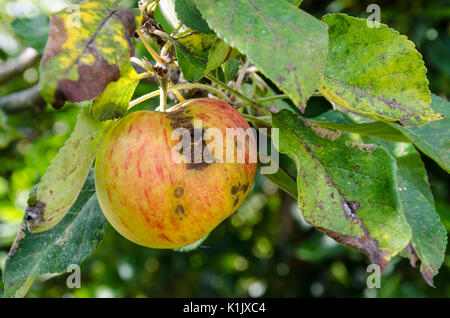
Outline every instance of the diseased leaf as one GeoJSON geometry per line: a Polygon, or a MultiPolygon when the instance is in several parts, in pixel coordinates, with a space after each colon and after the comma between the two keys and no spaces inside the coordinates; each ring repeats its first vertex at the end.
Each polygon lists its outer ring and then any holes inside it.
{"type": "Polygon", "coordinates": [[[216,39],[215,35],[211,34],[198,33],[194,33],[179,39],[179,43],[183,45],[186,49],[176,46],[176,53],[179,66],[183,74],[183,77],[188,81],[197,81],[203,77],[206,70],[209,52],[213,46],[216,39]]]}
{"type": "Polygon", "coordinates": [[[134,49],[130,39],[136,28],[136,20],[132,9],[122,9],[112,0],[103,0],[91,1],[87,0],[76,3],[80,13],[67,10],[63,10],[51,16],[49,38],[40,65],[40,88],[43,97],[57,109],[61,108],[66,101],[77,102],[92,99],[101,93],[110,82],[118,80],[129,63],[130,56],[134,56],[134,49]]]}
{"type": "Polygon", "coordinates": [[[178,19],[185,25],[191,29],[204,33],[213,33],[213,31],[209,28],[207,23],[204,19],[201,14],[196,7],[193,0],[175,0],[175,9],[178,19]]]}
{"type": "Polygon", "coordinates": [[[411,244],[408,248],[414,250],[409,250],[412,265],[415,266],[415,261],[417,257],[421,260],[421,264],[420,269],[423,276],[429,285],[433,286],[433,278],[437,273],[444,260],[447,241],[447,232],[439,217],[434,207],[434,199],[428,181],[426,170],[418,152],[412,144],[404,143],[395,143],[382,141],[378,141],[383,147],[389,151],[396,160],[398,168],[397,172],[398,188],[400,198],[405,216],[412,230],[412,235],[411,244]]]}
{"type": "Polygon", "coordinates": [[[432,108],[437,112],[443,114],[446,118],[436,121],[434,121],[418,127],[404,127],[395,123],[390,123],[391,126],[400,131],[408,138],[423,152],[439,164],[445,171],[450,172],[450,103],[442,98],[433,94],[432,95],[432,108]]]}
{"type": "Polygon", "coordinates": [[[31,193],[28,200],[27,215],[27,223],[28,227],[31,232],[39,232],[47,230],[54,226],[61,221],[66,213],[75,201],[82,188],[95,157],[98,144],[107,130],[113,123],[113,121],[100,121],[96,120],[90,116],[88,107],[80,111],[74,131],[48,167],[40,182],[31,193]]]}
{"type": "Polygon", "coordinates": [[[3,273],[3,280],[5,288],[4,297],[19,296],[23,297],[35,277],[42,274],[65,272],[69,264],[79,264],[97,248],[103,237],[106,221],[102,213],[95,193],[94,176],[92,172],[87,179],[77,200],[70,210],[59,224],[45,233],[30,233],[26,228],[24,220],[17,236],[10,250],[3,273]]]}
{"type": "Polygon", "coordinates": [[[426,69],[420,53],[416,50],[413,43],[396,31],[382,24],[377,28],[368,28],[367,20],[351,17],[344,14],[328,14],[323,17],[323,21],[329,26],[329,48],[327,65],[319,89],[326,98],[335,103],[357,113],[385,121],[399,121],[403,124],[411,126],[423,124],[430,121],[440,119],[441,115],[434,112],[430,106],[431,102],[430,93],[426,76],[426,69]]]}
{"type": "Polygon", "coordinates": [[[300,9],[296,9],[286,1],[260,0],[241,0],[227,1],[195,0],[196,5],[210,26],[217,34],[222,39],[245,55],[282,90],[286,92],[299,109],[304,110],[306,102],[318,86],[321,75],[325,69],[328,40],[326,25],[300,9]]]}
{"type": "Polygon", "coordinates": [[[124,74],[120,77],[118,81],[109,83],[104,92],[95,98],[91,106],[91,115],[96,119],[101,121],[114,119],[121,116],[127,112],[129,103],[139,82],[143,77],[137,74],[131,64],[129,64],[124,71],[124,74]]]}
{"type": "Polygon", "coordinates": [[[232,57],[233,48],[221,39],[217,39],[212,47],[209,52],[207,65],[205,70],[205,74],[210,72],[216,69],[232,57]]]}
{"type": "Polygon", "coordinates": [[[341,112],[336,110],[331,110],[325,113],[324,113],[317,117],[310,119],[322,127],[343,131],[361,134],[362,135],[376,137],[397,142],[409,142],[409,139],[396,129],[392,127],[387,123],[380,121],[374,121],[357,123],[341,112]]]}
{"type": "Polygon", "coordinates": [[[285,110],[272,115],[273,127],[280,128],[280,152],[288,154],[296,163],[298,171],[297,179],[300,209],[306,221],[339,242],[362,251],[370,257],[373,263],[377,264],[383,269],[391,258],[404,249],[411,239],[411,230],[401,210],[397,189],[394,160],[384,148],[375,145],[356,143],[339,132],[320,127],[312,122],[285,110]]]}

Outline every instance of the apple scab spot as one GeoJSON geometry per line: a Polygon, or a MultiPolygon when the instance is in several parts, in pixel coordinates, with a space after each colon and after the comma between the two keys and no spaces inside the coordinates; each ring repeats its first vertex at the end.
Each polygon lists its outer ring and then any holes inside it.
{"type": "Polygon", "coordinates": [[[231,194],[233,195],[237,194],[239,190],[239,186],[234,185],[231,189],[231,194]]]}
{"type": "Polygon", "coordinates": [[[185,190],[181,187],[177,187],[174,192],[174,196],[177,198],[179,198],[183,195],[184,191],[185,190]]]}
{"type": "Polygon", "coordinates": [[[175,208],[175,213],[180,216],[183,216],[185,212],[183,206],[181,205],[177,205],[176,210],[175,208]]]}
{"type": "Polygon", "coordinates": [[[236,198],[236,199],[233,204],[233,208],[234,207],[238,204],[239,200],[239,198],[236,198]]]}
{"type": "Polygon", "coordinates": [[[249,186],[249,185],[248,181],[245,185],[243,185],[241,189],[244,194],[247,190],[249,186]]]}
{"type": "Polygon", "coordinates": [[[46,204],[44,202],[37,200],[33,205],[29,205],[26,209],[27,216],[26,218],[28,226],[31,229],[36,228],[40,224],[45,221],[44,220],[43,216],[46,204]]]}

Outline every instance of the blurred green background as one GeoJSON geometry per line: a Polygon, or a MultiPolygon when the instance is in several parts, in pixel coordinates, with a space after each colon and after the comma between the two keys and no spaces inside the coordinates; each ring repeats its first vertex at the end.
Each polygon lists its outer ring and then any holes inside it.
{"type": "MultiPolygon", "coordinates": [[[[70,289],[66,287],[67,274],[43,276],[37,279],[28,293],[29,297],[294,297],[450,297],[450,256],[449,252],[435,281],[436,288],[429,287],[422,278],[418,270],[410,267],[408,260],[397,257],[391,262],[382,278],[380,289],[366,289],[366,267],[370,262],[365,255],[338,244],[306,224],[299,215],[297,203],[267,180],[258,175],[251,193],[239,210],[216,229],[198,250],[186,253],[178,253],[168,250],[154,250],[138,246],[121,237],[111,226],[107,227],[105,238],[100,246],[81,266],[81,289],[70,289]]],[[[80,105],[71,105],[57,112],[48,106],[42,111],[27,110],[15,113],[0,111],[0,274],[23,215],[28,194],[32,186],[37,183],[52,159],[72,131],[80,105]]],[[[379,1],[382,22],[406,35],[414,42],[424,58],[432,91],[448,100],[450,88],[450,1],[403,1],[379,1]]],[[[30,44],[41,52],[47,36],[49,14],[64,7],[67,3],[62,0],[22,0],[12,1],[0,0],[0,66],[17,56],[30,44]]],[[[429,174],[429,178],[436,201],[436,207],[446,227],[450,232],[450,186],[448,174],[432,161],[423,156],[429,174]]],[[[355,16],[367,17],[366,8],[370,1],[343,0],[331,1],[305,0],[301,8],[319,17],[328,12],[345,12],[355,16]]],[[[0,97],[34,86],[38,80],[38,61],[32,67],[0,86],[0,97]]],[[[136,96],[157,88],[147,83],[140,83],[136,96]]],[[[138,107],[153,109],[159,101],[153,100],[138,107]]],[[[126,0],[121,3],[126,7],[134,7],[138,1],[126,0]]],[[[318,98],[312,98],[310,108],[324,103],[318,98]]],[[[137,55],[141,57],[145,49],[137,44],[137,55]]]]}

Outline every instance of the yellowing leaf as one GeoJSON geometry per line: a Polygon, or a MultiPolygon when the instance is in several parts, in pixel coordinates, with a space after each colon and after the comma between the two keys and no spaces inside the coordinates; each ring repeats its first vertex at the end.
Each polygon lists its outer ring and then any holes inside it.
{"type": "Polygon", "coordinates": [[[425,66],[420,54],[414,47],[414,43],[410,41],[404,36],[382,24],[377,28],[369,28],[366,20],[352,17],[342,14],[330,14],[323,17],[323,21],[328,25],[329,37],[329,49],[326,69],[320,85],[319,89],[327,99],[350,110],[366,116],[390,122],[398,121],[405,125],[413,126],[423,124],[430,121],[440,119],[441,115],[434,112],[430,106],[431,100],[425,66]]]}
{"type": "Polygon", "coordinates": [[[137,74],[130,63],[126,68],[123,75],[118,81],[109,83],[104,92],[95,98],[91,106],[91,115],[95,118],[102,121],[114,119],[119,117],[126,113],[129,103],[140,80],[143,76],[137,74]]]}
{"type": "Polygon", "coordinates": [[[28,201],[27,214],[27,223],[28,227],[31,232],[39,232],[47,230],[57,224],[71,207],[77,198],[82,188],[94,160],[97,147],[105,132],[113,123],[113,121],[100,121],[96,120],[90,116],[88,107],[79,112],[79,114],[77,122],[73,133],[60,150],[47,169],[39,184],[33,190],[28,201]]]}
{"type": "Polygon", "coordinates": [[[128,9],[120,9],[114,0],[98,0],[96,1],[82,1],[77,4],[77,11],[65,9],[51,16],[49,38],[40,65],[40,88],[43,97],[56,108],[60,108],[64,105],[65,101],[76,102],[92,99],[103,91],[109,82],[118,80],[129,62],[129,57],[135,54],[130,38],[136,29],[136,22],[134,10],[128,9]]]}

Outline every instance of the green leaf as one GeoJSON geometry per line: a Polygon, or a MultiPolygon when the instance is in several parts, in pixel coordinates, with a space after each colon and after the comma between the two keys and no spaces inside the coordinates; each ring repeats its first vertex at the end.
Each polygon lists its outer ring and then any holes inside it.
{"type": "Polygon", "coordinates": [[[79,264],[96,249],[102,240],[106,224],[106,220],[102,213],[95,193],[94,176],[91,172],[76,202],[61,222],[50,230],[44,233],[30,233],[23,222],[18,234],[9,253],[3,273],[3,280],[5,288],[4,297],[23,296],[35,277],[42,274],[65,272],[69,264],[79,264]]]}
{"type": "Polygon", "coordinates": [[[322,127],[343,131],[361,134],[361,135],[368,136],[377,137],[385,140],[389,140],[399,142],[409,142],[409,139],[406,137],[399,131],[387,123],[380,121],[375,121],[359,123],[356,123],[345,114],[337,110],[330,110],[317,117],[310,119],[322,127]]]}
{"type": "Polygon", "coordinates": [[[176,0],[175,5],[175,9],[178,19],[185,25],[191,29],[204,33],[213,33],[199,11],[197,9],[193,0],[176,0]]]}
{"type": "MultiPolygon", "coordinates": [[[[270,174],[264,174],[264,176],[276,185],[281,189],[290,195],[297,200],[298,198],[298,193],[296,179],[290,172],[287,168],[285,164],[284,165],[281,159],[286,155],[280,154],[280,161],[278,164],[279,168],[276,173],[270,174]]],[[[258,161],[258,169],[260,172],[261,166],[265,165],[258,161]]]]}
{"type": "Polygon", "coordinates": [[[446,118],[436,121],[434,121],[418,127],[406,127],[393,123],[389,125],[400,131],[407,137],[423,152],[438,163],[445,171],[450,172],[450,103],[442,98],[433,94],[432,95],[432,108],[436,111],[443,114],[446,118]]]}
{"type": "Polygon", "coordinates": [[[344,14],[328,14],[323,17],[323,21],[329,26],[329,48],[327,65],[319,89],[326,98],[335,103],[357,113],[385,121],[399,121],[403,124],[412,126],[421,124],[441,118],[440,114],[435,113],[430,106],[431,102],[430,93],[426,76],[426,69],[420,53],[416,50],[413,43],[396,31],[382,24],[377,28],[368,28],[367,20],[351,17],[344,14]]]}
{"type": "Polygon", "coordinates": [[[272,126],[280,129],[280,152],[288,154],[296,163],[298,171],[297,179],[300,209],[306,221],[338,242],[358,249],[369,255],[373,263],[377,264],[383,269],[391,258],[404,249],[411,239],[411,230],[401,210],[397,189],[394,160],[384,148],[375,145],[357,143],[339,132],[320,127],[312,122],[286,110],[272,115],[272,126]]]}
{"type": "Polygon", "coordinates": [[[124,73],[118,81],[109,83],[104,92],[95,98],[91,106],[91,115],[96,119],[101,121],[114,119],[123,115],[127,112],[129,103],[139,82],[143,77],[137,74],[131,64],[129,64],[124,71],[124,73]]]}
{"type": "Polygon", "coordinates": [[[208,0],[195,0],[196,5],[210,26],[217,34],[221,38],[233,47],[249,57],[254,64],[282,90],[287,93],[292,100],[300,109],[304,110],[306,102],[318,86],[321,75],[325,69],[328,39],[326,25],[300,9],[296,9],[286,1],[258,0],[213,1],[208,0]]]}
{"type": "Polygon", "coordinates": [[[28,46],[35,48],[38,52],[42,54],[47,41],[48,34],[49,30],[49,19],[46,15],[42,14],[32,18],[16,18],[11,24],[11,26],[16,33],[21,37],[28,46]]]}
{"type": "Polygon", "coordinates": [[[134,55],[134,50],[130,38],[136,29],[136,20],[132,9],[120,9],[114,0],[103,0],[91,1],[87,0],[76,3],[80,11],[75,13],[65,9],[51,16],[49,38],[40,65],[40,88],[43,97],[57,109],[61,108],[66,101],[75,102],[89,100],[100,94],[110,82],[118,80],[128,65],[130,57],[134,55]]]}
{"type": "Polygon", "coordinates": [[[198,56],[188,54],[183,50],[176,46],[176,53],[178,61],[178,64],[182,72],[184,79],[191,82],[196,82],[202,78],[205,72],[206,68],[206,61],[198,56]]]}
{"type": "Polygon", "coordinates": [[[303,1],[304,0],[286,0],[291,3],[297,7],[299,7],[303,1]]]}
{"type": "Polygon", "coordinates": [[[94,160],[98,145],[107,129],[112,126],[113,121],[107,121],[101,122],[91,117],[89,113],[89,109],[86,107],[80,111],[76,125],[72,134],[60,150],[47,169],[39,184],[35,188],[28,199],[27,216],[27,223],[28,227],[31,232],[39,232],[47,230],[61,221],[66,213],[75,201],[82,188],[94,160]]]}
{"type": "Polygon", "coordinates": [[[412,230],[412,235],[411,244],[408,248],[410,254],[411,262],[414,266],[418,256],[421,261],[420,269],[423,276],[429,285],[433,286],[433,278],[437,273],[444,260],[447,241],[447,232],[438,215],[434,207],[434,199],[428,181],[426,170],[418,152],[412,144],[402,143],[395,143],[383,141],[378,141],[383,147],[389,151],[396,160],[398,168],[397,172],[398,188],[400,198],[405,216],[412,230]]]}
{"type": "Polygon", "coordinates": [[[232,57],[232,58],[222,65],[222,69],[224,76],[224,82],[227,83],[233,80],[234,80],[239,69],[240,61],[238,57],[232,57]]]}

